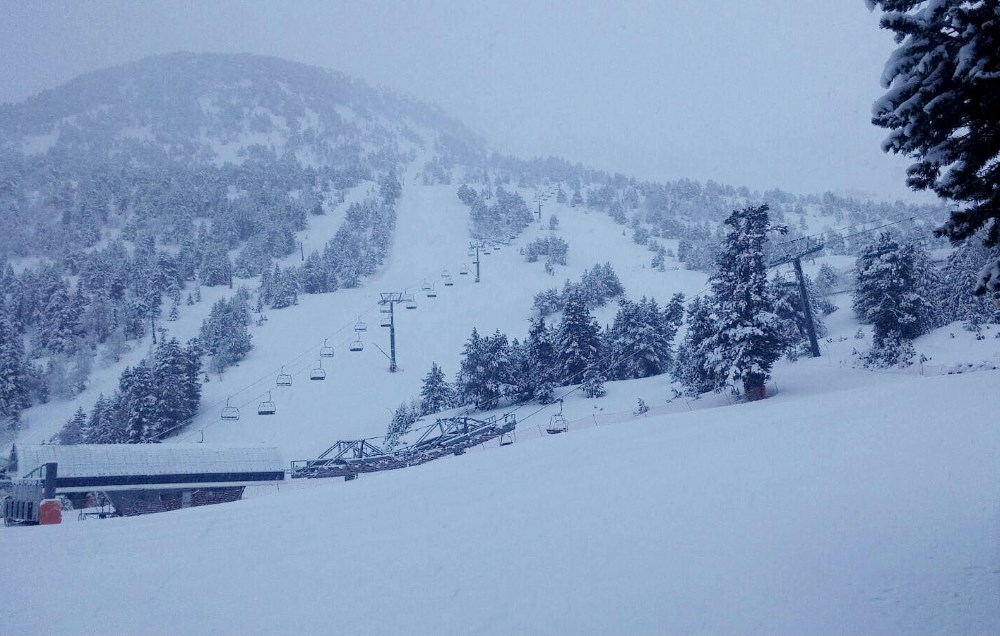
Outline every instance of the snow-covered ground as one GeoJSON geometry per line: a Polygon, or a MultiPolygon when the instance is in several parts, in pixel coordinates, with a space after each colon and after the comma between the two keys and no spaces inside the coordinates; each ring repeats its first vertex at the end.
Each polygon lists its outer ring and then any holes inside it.
{"type": "MultiPolygon", "coordinates": [[[[1000,633],[1000,392],[1000,342],[990,330],[980,342],[956,324],[920,339],[915,348],[930,359],[909,369],[875,372],[852,368],[852,350],[868,348],[870,335],[858,340],[848,297],[841,296],[820,358],[778,363],[765,401],[742,405],[726,395],[673,399],[668,377],[608,383],[608,396],[590,401],[576,392],[565,397],[569,433],[552,437],[541,432],[557,407],[521,406],[516,445],[499,449],[494,445],[410,469],[364,476],[356,481],[318,480],[255,490],[245,501],[151,516],[80,523],[68,512],[64,525],[0,530],[6,584],[0,599],[0,633],[410,633],[545,634],[748,633],[1000,633]],[[652,408],[643,416],[632,415],[640,397],[652,408]]],[[[383,434],[392,407],[416,394],[433,360],[452,376],[471,328],[523,338],[534,293],[610,260],[632,298],[652,294],[663,304],[677,290],[691,295],[705,289],[705,275],[681,269],[659,273],[647,267],[653,254],[637,246],[606,215],[547,204],[543,218],[556,211],[571,260],[552,277],[519,257],[516,247],[548,231],[532,226],[515,244],[483,258],[481,284],[457,273],[468,258],[468,215],[451,186],[421,186],[407,176],[391,263],[363,288],[300,298],[300,307],[269,312],[267,325],[253,330],[255,348],[245,362],[205,385],[203,416],[178,440],[274,444],[291,460],[313,457],[337,440],[383,434]],[[436,284],[437,299],[419,297],[417,310],[397,309],[399,374],[386,373],[388,336],[378,325],[378,292],[418,290],[424,280],[436,284]],[[307,380],[325,338],[336,348],[325,383],[307,380]],[[348,352],[358,317],[368,322],[362,353],[348,352]],[[237,423],[217,419],[227,395],[244,411],[237,423]],[[256,405],[271,390],[278,415],[257,417],[256,405]],[[291,388],[273,386],[281,366],[296,377],[291,388]],[[441,269],[450,270],[456,286],[442,286],[441,269]]],[[[33,411],[25,440],[53,433],[75,405],[55,404],[47,423],[33,411]]],[[[192,311],[170,330],[197,330],[192,311]]],[[[610,322],[614,307],[599,312],[601,322],[610,322]]]]}
{"type": "Polygon", "coordinates": [[[325,481],[248,501],[143,517],[3,531],[7,586],[0,600],[0,631],[7,633],[289,633],[293,632],[538,634],[753,633],[996,633],[1000,625],[1000,471],[997,372],[922,377],[843,370],[817,358],[785,367],[775,378],[782,390],[766,401],[639,418],[537,439],[349,482],[325,481]]]}

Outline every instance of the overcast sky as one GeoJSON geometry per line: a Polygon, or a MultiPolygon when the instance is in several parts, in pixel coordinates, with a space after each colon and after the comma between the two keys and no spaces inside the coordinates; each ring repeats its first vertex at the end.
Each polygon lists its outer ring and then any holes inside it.
{"type": "Polygon", "coordinates": [[[657,181],[685,177],[762,189],[776,187],[802,194],[834,190],[889,198],[913,198],[903,183],[906,160],[882,154],[879,145],[886,132],[870,125],[871,103],[880,95],[879,76],[894,42],[861,0],[631,0],[626,2],[482,1],[477,0],[328,2],[197,1],[193,2],[30,2],[0,1],[0,101],[17,101],[85,72],[151,55],[181,50],[262,53],[331,68],[437,104],[485,136],[498,150],[524,157],[552,154],[597,167],[657,181]]]}

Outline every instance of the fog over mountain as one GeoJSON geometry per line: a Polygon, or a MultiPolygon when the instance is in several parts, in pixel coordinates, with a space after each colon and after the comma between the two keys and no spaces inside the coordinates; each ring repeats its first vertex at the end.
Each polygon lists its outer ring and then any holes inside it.
{"type": "Polygon", "coordinates": [[[701,2],[637,2],[616,6],[597,3],[475,2],[285,3],[281,2],[139,3],[118,0],[85,3],[8,4],[0,35],[0,101],[18,101],[88,71],[177,50],[262,53],[330,68],[436,103],[486,137],[500,151],[523,157],[557,155],[606,170],[658,181],[687,178],[803,193],[835,190],[886,199],[915,198],[903,185],[904,159],[883,155],[878,146],[884,134],[869,124],[871,104],[880,93],[878,79],[892,42],[861,2],[751,3],[729,0],[707,7],[701,2]]]}

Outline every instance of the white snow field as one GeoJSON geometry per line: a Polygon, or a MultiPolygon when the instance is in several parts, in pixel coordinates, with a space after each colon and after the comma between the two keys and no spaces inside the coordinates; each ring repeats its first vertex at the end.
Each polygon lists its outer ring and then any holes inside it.
{"type": "Polygon", "coordinates": [[[996,372],[933,376],[875,374],[831,367],[819,358],[786,366],[777,378],[781,391],[765,401],[635,419],[627,423],[584,428],[398,471],[363,476],[355,482],[317,480],[312,487],[239,502],[150,516],[7,530],[2,533],[7,584],[0,600],[0,633],[272,634],[276,633],[451,634],[583,634],[762,633],[777,634],[996,633],[1000,626],[1000,437],[996,372]]]}
{"type": "MultiPolygon", "coordinates": [[[[988,328],[981,342],[955,324],[918,340],[915,348],[932,359],[904,370],[874,372],[852,368],[852,349],[865,349],[846,297],[838,297],[821,358],[778,363],[765,401],[743,405],[724,395],[672,400],[669,377],[610,383],[604,399],[565,398],[570,432],[552,437],[541,432],[556,407],[522,406],[516,445],[486,448],[407,469],[342,480],[299,480],[249,493],[245,501],[141,517],[81,522],[69,511],[62,525],[0,530],[5,586],[0,598],[0,634],[106,633],[195,634],[355,633],[360,634],[773,634],[1000,633],[1000,373],[1000,342],[988,328]],[[644,417],[632,416],[639,396],[652,408],[644,417]]],[[[516,248],[542,233],[535,224],[514,244],[484,258],[481,284],[457,273],[469,259],[467,215],[452,186],[419,187],[408,175],[390,264],[363,288],[300,298],[300,307],[268,312],[267,325],[252,330],[255,348],[244,362],[204,386],[202,416],[175,441],[274,445],[290,460],[315,457],[335,441],[383,434],[392,408],[418,394],[422,378],[436,360],[452,378],[471,328],[523,338],[533,295],[600,262],[611,261],[632,298],[653,294],[662,305],[677,290],[690,296],[706,288],[704,273],[648,269],[652,253],[633,244],[607,216],[546,203],[543,220],[556,211],[571,263],[548,277],[539,263],[525,265],[516,248]],[[397,309],[399,374],[386,373],[388,336],[378,325],[378,291],[418,291],[423,280],[436,284],[437,299],[418,298],[418,310],[397,309]],[[324,383],[307,380],[325,338],[337,349],[324,383]],[[363,353],[348,352],[358,315],[369,324],[363,353]],[[218,413],[227,396],[244,411],[239,422],[221,422],[218,413]],[[256,416],[256,404],[271,390],[278,415],[256,416]],[[274,386],[281,366],[296,377],[291,388],[274,386]],[[447,289],[439,277],[446,267],[456,282],[447,289]]],[[[89,408],[98,391],[112,392],[120,367],[96,373],[92,388],[76,400],[32,409],[19,439],[32,443],[52,435],[80,404],[89,408]]],[[[169,328],[180,337],[194,335],[202,315],[185,306],[183,317],[169,328]]],[[[227,289],[206,289],[200,312],[227,289]]],[[[614,306],[597,312],[602,324],[612,320],[614,306]]],[[[316,224],[308,241],[321,246],[316,224]]]]}

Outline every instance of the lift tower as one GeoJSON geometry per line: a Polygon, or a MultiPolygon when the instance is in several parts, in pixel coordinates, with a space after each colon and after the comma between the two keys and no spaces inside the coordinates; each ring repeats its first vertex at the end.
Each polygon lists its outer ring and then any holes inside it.
{"type": "Polygon", "coordinates": [[[486,241],[478,238],[478,240],[470,241],[470,252],[474,252],[474,262],[476,270],[475,283],[480,283],[480,249],[486,245],[486,241]]]}
{"type": "Polygon", "coordinates": [[[380,298],[379,305],[388,306],[389,310],[390,348],[390,372],[397,372],[395,341],[394,312],[394,305],[403,302],[403,293],[399,292],[389,292],[387,293],[380,293],[380,298]]]}
{"type": "Polygon", "coordinates": [[[820,357],[820,351],[816,334],[813,316],[809,301],[800,259],[823,249],[824,244],[811,236],[788,242],[786,252],[776,257],[769,263],[768,267],[772,268],[789,262],[793,265],[797,280],[801,300],[805,315],[810,348],[813,357],[820,357]]]}

